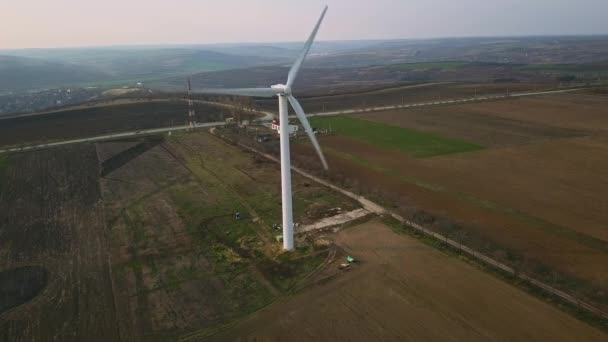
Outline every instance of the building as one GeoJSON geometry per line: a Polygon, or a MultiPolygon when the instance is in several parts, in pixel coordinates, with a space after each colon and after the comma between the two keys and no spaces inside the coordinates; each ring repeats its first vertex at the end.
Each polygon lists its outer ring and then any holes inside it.
{"type": "MultiPolygon", "coordinates": [[[[288,129],[289,135],[293,135],[297,133],[299,130],[299,126],[297,125],[288,124],[288,129]]],[[[280,123],[278,118],[274,118],[276,119],[273,119],[271,126],[272,129],[275,130],[280,134],[280,123]]]]}

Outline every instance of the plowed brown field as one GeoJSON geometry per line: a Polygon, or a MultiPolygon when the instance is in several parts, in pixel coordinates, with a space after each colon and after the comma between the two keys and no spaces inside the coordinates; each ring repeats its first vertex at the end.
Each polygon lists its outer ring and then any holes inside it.
{"type": "MultiPolygon", "coordinates": [[[[488,148],[479,151],[418,159],[393,151],[383,150],[366,143],[340,136],[321,137],[321,142],[329,156],[332,172],[355,181],[361,191],[389,195],[388,202],[407,215],[419,209],[450,220],[461,226],[460,234],[472,233],[504,249],[518,258],[540,264],[574,279],[582,280],[596,289],[586,293],[599,302],[607,304],[608,274],[606,267],[608,263],[608,182],[605,176],[608,172],[608,96],[584,94],[557,95],[415,110],[368,113],[359,118],[437,133],[455,138],[484,144],[488,148]]],[[[298,144],[295,156],[314,157],[307,145],[298,144]]]]}
{"type": "Polygon", "coordinates": [[[490,147],[517,145],[553,139],[583,136],[593,133],[608,132],[608,96],[595,95],[583,93],[571,94],[549,95],[451,106],[425,107],[417,109],[396,110],[377,113],[368,113],[356,116],[373,121],[438,133],[450,137],[463,139],[490,147]]]}
{"type": "MultiPolygon", "coordinates": [[[[48,150],[10,156],[6,173],[0,175],[0,270],[4,271],[23,266],[41,267],[48,272],[48,282],[32,300],[0,313],[0,341],[116,341],[119,335],[114,308],[114,300],[108,258],[108,243],[104,209],[98,182],[99,169],[94,145],[81,145],[67,148],[48,150]]],[[[24,282],[17,284],[17,288],[27,289],[30,284],[24,282]]]]}
{"type": "MultiPolygon", "coordinates": [[[[36,115],[0,119],[0,146],[16,145],[21,144],[89,137],[99,135],[136,130],[185,125],[187,124],[187,103],[183,101],[171,100],[164,101],[142,102],[121,104],[112,104],[105,106],[82,107],[36,115]]],[[[195,102],[196,122],[207,122],[222,121],[224,109],[195,102]]]]}
{"type": "Polygon", "coordinates": [[[220,337],[216,340],[329,341],[480,341],[496,340],[507,341],[602,341],[608,338],[605,334],[578,321],[555,308],[457,259],[449,257],[409,237],[397,235],[381,223],[372,221],[343,231],[336,238],[337,243],[360,261],[354,268],[327,283],[316,286],[284,302],[274,304],[220,337]]]}

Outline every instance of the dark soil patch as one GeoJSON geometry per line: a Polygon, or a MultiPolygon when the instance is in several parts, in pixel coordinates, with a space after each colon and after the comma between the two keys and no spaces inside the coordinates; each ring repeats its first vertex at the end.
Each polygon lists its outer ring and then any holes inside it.
{"type": "Polygon", "coordinates": [[[0,272],[0,313],[1,313],[23,304],[33,299],[46,287],[48,280],[48,273],[45,268],[36,266],[27,266],[6,271],[0,272]]]}
{"type": "MultiPolygon", "coordinates": [[[[131,104],[69,110],[40,115],[21,117],[3,120],[0,126],[0,146],[27,144],[38,142],[79,138],[128,131],[183,125],[187,124],[187,103],[183,101],[167,101],[163,102],[135,103],[131,104]]],[[[223,121],[223,111],[216,107],[197,103],[195,106],[197,122],[223,121]]]]}

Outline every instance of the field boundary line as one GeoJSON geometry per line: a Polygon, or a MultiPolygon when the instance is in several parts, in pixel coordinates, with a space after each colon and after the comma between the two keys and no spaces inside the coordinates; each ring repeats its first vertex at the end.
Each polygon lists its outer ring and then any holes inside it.
{"type": "MultiPolygon", "coordinates": [[[[362,196],[337,186],[329,182],[312,175],[301,169],[292,165],[292,171],[318,183],[339,192],[348,197],[358,201],[365,209],[379,215],[388,215],[405,225],[411,227],[427,236],[429,236],[463,252],[488,265],[526,282],[567,302],[603,318],[608,320],[608,312],[605,311],[591,304],[578,299],[572,295],[546,284],[523,273],[517,271],[513,268],[494,259],[445,236],[434,232],[429,229],[407,219],[362,196]]],[[[273,156],[241,143],[235,142],[225,136],[216,134],[214,129],[210,129],[211,133],[214,135],[232,142],[245,149],[255,153],[277,163],[281,163],[279,159],[273,156]]]]}

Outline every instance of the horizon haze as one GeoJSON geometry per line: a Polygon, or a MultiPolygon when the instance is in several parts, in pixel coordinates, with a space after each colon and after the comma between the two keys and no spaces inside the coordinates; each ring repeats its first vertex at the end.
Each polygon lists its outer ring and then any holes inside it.
{"type": "Polygon", "coordinates": [[[447,0],[403,1],[398,3],[388,0],[379,0],[372,4],[362,0],[335,0],[279,3],[262,0],[226,2],[182,0],[166,3],[135,0],[127,3],[116,0],[109,0],[99,4],[70,0],[58,0],[53,2],[21,1],[10,0],[3,7],[4,20],[0,22],[0,31],[11,32],[0,37],[0,50],[31,48],[63,48],[156,45],[198,45],[232,43],[266,43],[302,41],[325,4],[329,5],[328,19],[318,38],[323,41],[416,39],[454,37],[490,37],[564,35],[608,35],[608,24],[602,16],[608,12],[608,2],[600,0],[581,0],[575,8],[568,0],[543,0],[532,3],[523,0],[487,1],[483,3],[473,0],[465,0],[455,3],[447,0]]]}

